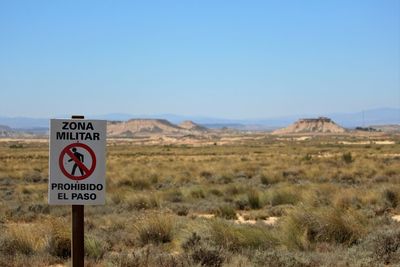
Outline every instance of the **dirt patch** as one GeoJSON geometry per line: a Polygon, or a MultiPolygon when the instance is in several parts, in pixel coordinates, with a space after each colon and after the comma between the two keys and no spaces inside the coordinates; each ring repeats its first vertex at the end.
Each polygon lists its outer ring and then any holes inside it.
{"type": "Polygon", "coordinates": [[[400,222],[400,215],[396,215],[392,216],[392,219],[397,222],[400,222]]]}
{"type": "Polygon", "coordinates": [[[385,141],[375,141],[374,144],[385,145],[390,145],[395,144],[395,141],[387,140],[383,140],[385,141]]]}
{"type": "Polygon", "coordinates": [[[348,145],[368,145],[372,144],[385,145],[390,145],[395,144],[395,141],[391,140],[378,140],[374,141],[356,141],[358,142],[343,141],[339,142],[339,144],[348,145]]]}
{"type": "Polygon", "coordinates": [[[213,214],[193,214],[192,216],[196,218],[196,217],[199,218],[203,218],[210,219],[215,217],[215,215],[213,214]]]}
{"type": "MultiPolygon", "coordinates": [[[[259,220],[245,219],[243,215],[239,213],[237,213],[237,219],[233,221],[234,223],[239,224],[246,224],[253,225],[259,222],[263,223],[267,225],[271,225],[272,226],[276,224],[279,219],[279,217],[268,217],[267,219],[263,220],[259,220]]],[[[192,214],[192,217],[195,218],[201,218],[210,219],[215,218],[215,215],[213,214],[192,214]]]]}
{"type": "Polygon", "coordinates": [[[248,224],[253,225],[257,223],[258,222],[264,223],[264,224],[272,226],[276,224],[279,218],[277,217],[268,217],[267,219],[263,220],[245,220],[243,216],[239,214],[237,214],[238,219],[234,221],[235,223],[240,224],[248,224]]]}
{"type": "Polygon", "coordinates": [[[48,139],[38,138],[0,138],[0,142],[13,142],[30,143],[47,143],[48,141],[48,139]]]}
{"type": "Polygon", "coordinates": [[[337,143],[340,143],[338,144],[349,145],[368,145],[372,143],[369,141],[360,141],[354,142],[346,141],[342,141],[337,143]]]}
{"type": "Polygon", "coordinates": [[[241,214],[237,214],[237,217],[238,219],[234,221],[235,223],[240,224],[256,224],[257,221],[255,220],[245,220],[243,216],[241,214]]]}

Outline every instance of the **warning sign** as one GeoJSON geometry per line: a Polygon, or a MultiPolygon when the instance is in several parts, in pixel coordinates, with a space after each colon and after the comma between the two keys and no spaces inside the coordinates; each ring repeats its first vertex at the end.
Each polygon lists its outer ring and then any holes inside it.
{"type": "Polygon", "coordinates": [[[50,122],[50,167],[49,190],[49,204],[65,205],[101,205],[105,203],[105,158],[106,136],[106,121],[100,120],[70,120],[52,119],[50,122]]]}

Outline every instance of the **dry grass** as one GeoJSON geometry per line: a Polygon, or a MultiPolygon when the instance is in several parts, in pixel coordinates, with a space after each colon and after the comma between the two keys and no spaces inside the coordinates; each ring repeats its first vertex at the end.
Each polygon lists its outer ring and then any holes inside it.
{"type": "Polygon", "coordinates": [[[234,251],[239,251],[246,248],[259,249],[269,249],[274,247],[278,243],[271,230],[265,227],[259,226],[239,225],[235,225],[230,222],[228,222],[221,220],[212,220],[210,223],[210,237],[214,245],[218,247],[222,247],[234,251]]]}
{"type": "Polygon", "coordinates": [[[366,227],[367,221],[361,214],[353,210],[344,210],[328,208],[310,210],[301,208],[293,211],[286,217],[280,228],[282,238],[285,244],[290,248],[305,250],[314,249],[316,244],[324,242],[338,244],[344,244],[348,246],[356,244],[366,232],[366,227]]]}
{"type": "MultiPolygon", "coordinates": [[[[389,218],[399,213],[400,189],[400,138],[396,136],[386,137],[396,142],[390,145],[356,144],[365,141],[365,137],[339,136],[317,136],[304,141],[289,138],[281,139],[261,134],[247,140],[238,138],[226,145],[208,145],[195,147],[176,145],[155,145],[139,146],[121,142],[108,147],[107,162],[107,204],[102,207],[86,207],[86,258],[90,266],[288,266],[336,266],[378,266],[386,263],[399,264],[396,229],[398,225],[389,218]],[[276,225],[267,226],[258,221],[253,225],[238,225],[233,222],[238,212],[249,220],[264,220],[271,216],[279,216],[276,225]],[[217,218],[200,218],[195,214],[215,214],[217,218]],[[193,233],[197,233],[199,240],[195,238],[190,242],[193,233]]],[[[70,249],[70,207],[47,206],[48,144],[39,142],[0,142],[0,262],[0,266],[38,266],[69,263],[70,249]]]]}
{"type": "Polygon", "coordinates": [[[169,243],[173,240],[174,226],[173,218],[169,215],[160,214],[152,213],[146,213],[143,217],[138,219],[134,224],[134,227],[137,233],[138,240],[143,246],[150,243],[157,244],[169,243]]]}
{"type": "Polygon", "coordinates": [[[39,226],[31,224],[13,224],[8,226],[1,240],[1,250],[9,255],[16,254],[33,255],[33,254],[44,250],[47,242],[46,238],[43,235],[42,229],[35,229],[39,226]]]}

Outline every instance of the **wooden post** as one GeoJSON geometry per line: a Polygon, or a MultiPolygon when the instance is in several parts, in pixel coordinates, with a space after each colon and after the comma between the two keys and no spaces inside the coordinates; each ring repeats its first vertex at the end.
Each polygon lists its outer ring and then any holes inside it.
{"type": "Polygon", "coordinates": [[[84,267],[84,205],[72,205],[72,267],[84,267]]]}
{"type": "MultiPolygon", "coordinates": [[[[72,246],[71,250],[72,254],[72,267],[84,267],[84,205],[72,205],[72,246]]],[[[84,119],[84,116],[78,115],[74,115],[70,118],[75,119],[84,119]]]]}

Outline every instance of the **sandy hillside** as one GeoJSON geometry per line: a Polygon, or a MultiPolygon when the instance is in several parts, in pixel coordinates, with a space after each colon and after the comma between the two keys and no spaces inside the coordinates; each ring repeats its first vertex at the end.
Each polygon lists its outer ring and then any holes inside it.
{"type": "Polygon", "coordinates": [[[166,120],[162,119],[134,119],[124,122],[108,122],[107,128],[107,132],[108,136],[113,137],[131,137],[138,136],[161,135],[175,135],[182,136],[180,135],[198,134],[207,130],[207,129],[189,121],[185,122],[180,126],[173,124],[166,120]]]}
{"type": "Polygon", "coordinates": [[[197,124],[192,121],[188,120],[186,121],[185,121],[180,124],[179,123],[179,127],[187,130],[197,131],[202,132],[206,132],[208,130],[207,128],[197,124]]]}

